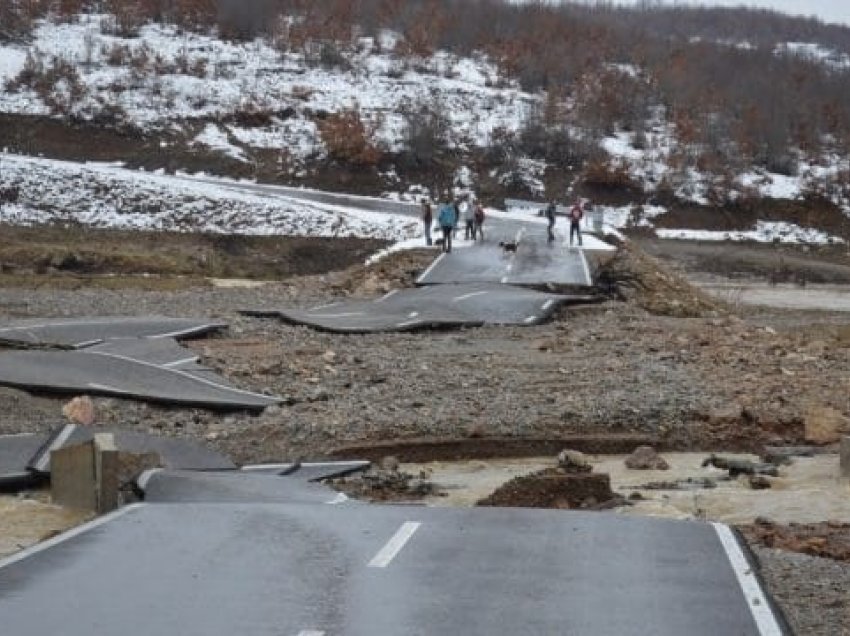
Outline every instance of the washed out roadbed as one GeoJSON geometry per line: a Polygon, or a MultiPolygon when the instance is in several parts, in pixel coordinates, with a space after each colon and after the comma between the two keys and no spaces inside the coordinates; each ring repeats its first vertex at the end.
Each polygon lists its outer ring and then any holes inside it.
{"type": "MultiPolygon", "coordinates": [[[[201,440],[241,463],[327,457],[339,446],[424,438],[550,438],[574,435],[631,434],[656,440],[659,448],[690,450],[759,450],[763,444],[803,443],[807,418],[847,418],[848,370],[850,366],[850,314],[731,308],[706,298],[677,275],[643,254],[623,255],[606,280],[610,299],[597,305],[565,308],[548,324],[526,328],[493,326],[466,330],[395,334],[335,335],[240,314],[240,310],[285,307],[307,307],[340,298],[368,298],[410,285],[435,253],[424,250],[392,255],[372,269],[335,255],[325,274],[286,273],[262,287],[213,287],[205,285],[104,288],[82,283],[74,290],[55,285],[37,272],[26,272],[45,284],[7,285],[0,297],[0,319],[105,315],[203,316],[229,323],[228,331],[187,344],[207,365],[243,388],[281,396],[284,401],[258,415],[171,408],[112,398],[95,397],[96,423],[201,440]]],[[[830,595],[819,605],[816,597],[825,589],[846,591],[847,565],[831,560],[827,583],[816,577],[817,567],[795,568],[798,559],[823,559],[759,547],[769,584],[801,634],[841,634],[848,623],[847,608],[830,595]]],[[[68,397],[35,396],[13,389],[0,389],[0,434],[50,430],[61,418],[61,407],[68,397]]]]}

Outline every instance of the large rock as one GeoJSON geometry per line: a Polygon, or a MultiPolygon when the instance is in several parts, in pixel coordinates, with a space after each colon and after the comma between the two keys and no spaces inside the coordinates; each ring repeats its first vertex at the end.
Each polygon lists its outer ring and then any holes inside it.
{"type": "Polygon", "coordinates": [[[635,470],[669,470],[669,464],[650,446],[639,446],[631,455],[625,459],[625,464],[627,468],[635,470]]]}
{"type": "Polygon", "coordinates": [[[817,444],[830,444],[839,442],[843,434],[850,434],[850,421],[839,411],[830,407],[822,407],[818,406],[809,409],[805,417],[805,437],[806,441],[817,444]]]}
{"type": "Polygon", "coordinates": [[[574,450],[566,449],[559,453],[557,459],[559,468],[568,473],[586,473],[591,472],[592,466],[583,453],[574,450]]]}
{"type": "Polygon", "coordinates": [[[63,406],[62,413],[67,419],[73,423],[88,426],[92,425],[95,420],[95,408],[91,399],[87,396],[83,395],[74,398],[63,406]]]}

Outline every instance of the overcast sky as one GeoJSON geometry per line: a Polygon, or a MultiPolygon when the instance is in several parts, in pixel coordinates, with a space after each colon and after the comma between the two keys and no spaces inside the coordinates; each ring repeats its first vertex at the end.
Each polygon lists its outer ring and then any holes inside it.
{"type": "MultiPolygon", "coordinates": [[[[790,14],[817,17],[823,21],[850,25],[850,0],[674,0],[664,0],[662,4],[668,4],[718,6],[751,6],[772,9],[790,14]]],[[[620,4],[636,4],[639,0],[615,0],[620,4]]],[[[593,0],[588,1],[592,4],[593,0]]]]}

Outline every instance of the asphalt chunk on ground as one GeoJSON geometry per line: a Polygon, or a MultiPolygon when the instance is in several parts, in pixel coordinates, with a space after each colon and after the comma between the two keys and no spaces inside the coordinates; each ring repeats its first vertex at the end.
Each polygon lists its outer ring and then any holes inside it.
{"type": "Polygon", "coordinates": [[[243,314],[261,317],[277,317],[292,324],[303,324],[325,331],[343,333],[357,333],[399,331],[498,324],[532,325],[544,322],[562,304],[578,299],[563,295],[540,292],[508,285],[492,284],[467,284],[463,285],[439,285],[420,288],[393,291],[378,299],[366,301],[341,301],[304,310],[290,309],[268,310],[245,310],[243,314]]]}
{"type": "Polygon", "coordinates": [[[163,317],[133,317],[127,316],[101,317],[50,319],[34,319],[16,322],[0,328],[0,341],[12,344],[47,346],[51,345],[78,348],[112,339],[125,338],[185,338],[198,336],[224,328],[225,324],[207,320],[163,317]]]}

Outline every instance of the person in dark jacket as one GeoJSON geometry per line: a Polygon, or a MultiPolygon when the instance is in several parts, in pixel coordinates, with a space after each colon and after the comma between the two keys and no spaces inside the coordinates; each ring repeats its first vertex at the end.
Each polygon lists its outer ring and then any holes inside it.
{"type": "Polygon", "coordinates": [[[570,246],[573,246],[573,238],[575,234],[577,237],[578,246],[582,246],[582,238],[580,226],[580,223],[584,215],[582,203],[580,199],[575,202],[569,213],[570,225],[570,246]]]}
{"type": "Polygon", "coordinates": [[[433,212],[431,202],[426,198],[422,198],[422,207],[421,218],[423,223],[424,235],[427,247],[432,245],[431,228],[433,221],[433,212]]]}
{"type": "Polygon", "coordinates": [[[550,244],[554,242],[555,238],[554,229],[556,217],[556,205],[554,201],[551,201],[545,210],[545,216],[548,222],[547,233],[547,239],[550,244]]]}

